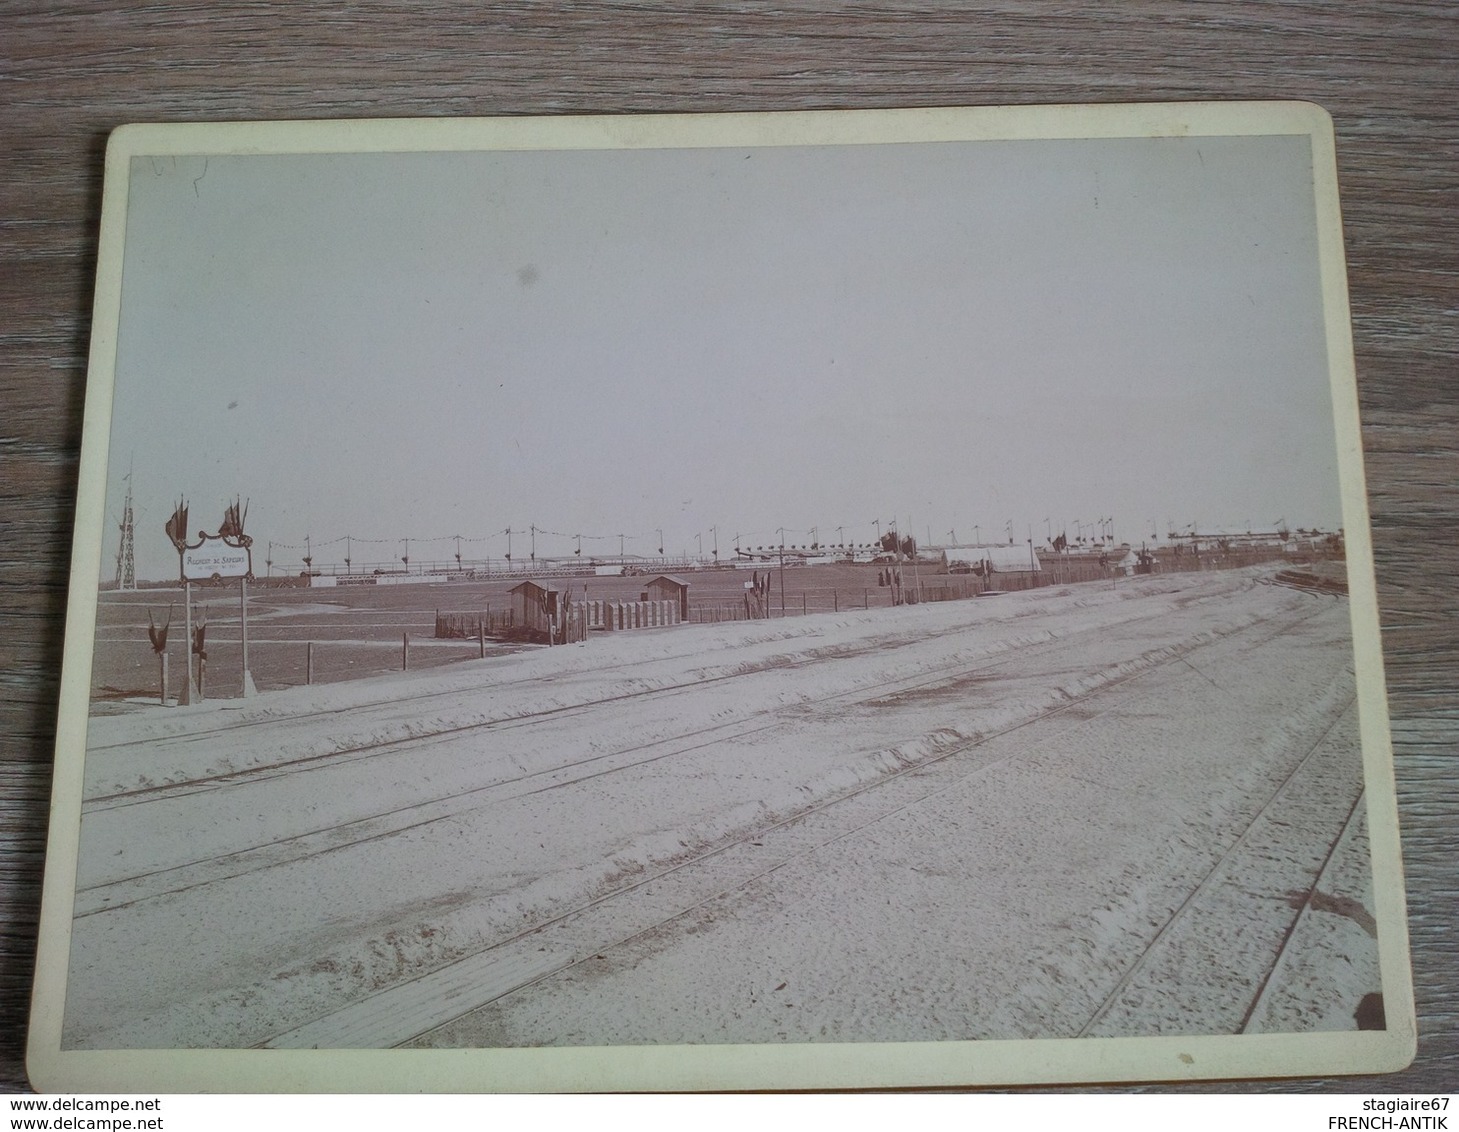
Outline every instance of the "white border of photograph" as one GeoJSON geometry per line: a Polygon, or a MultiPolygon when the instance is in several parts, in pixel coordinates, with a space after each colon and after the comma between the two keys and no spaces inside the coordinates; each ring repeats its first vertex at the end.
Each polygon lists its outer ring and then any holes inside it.
{"type": "Polygon", "coordinates": [[[1412,1061],[1416,1040],[1392,760],[1362,454],[1331,119],[1317,106],[1297,103],[1161,104],[649,116],[135,125],[115,130],[108,145],[44,894],[27,1063],[36,1089],[85,1093],[243,1091],[364,1092],[461,1091],[777,1090],[1157,1081],[1373,1073],[1400,1069],[1412,1061]],[[129,170],[134,157],[153,156],[797,146],[1074,138],[1300,135],[1310,138],[1328,360],[1336,431],[1386,1030],[1345,1033],[960,1042],[418,1050],[63,1050],[62,1023],[79,845],[83,771],[103,547],[111,529],[106,513],[108,451],[123,283],[129,170]]]}

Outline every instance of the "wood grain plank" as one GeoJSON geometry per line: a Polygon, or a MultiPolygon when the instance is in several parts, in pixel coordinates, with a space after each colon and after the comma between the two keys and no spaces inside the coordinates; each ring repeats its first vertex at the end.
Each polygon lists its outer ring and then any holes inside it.
{"type": "Polygon", "coordinates": [[[657,111],[752,110],[1216,98],[1309,98],[1336,118],[1370,491],[1389,677],[1421,1027],[1420,1060],[1398,1078],[1261,1084],[1255,1088],[1438,1092],[1459,1081],[1459,947],[1454,930],[1455,735],[1459,733],[1459,666],[1452,578],[1459,574],[1454,368],[1459,349],[1459,9],[1446,2],[1322,4],[1152,0],[1115,7],[877,3],[686,3],[669,10],[633,3],[363,3],[328,7],[258,2],[114,4],[77,0],[41,9],[15,0],[0,4],[0,149],[7,161],[0,187],[0,822],[0,1088],[26,1088],[21,1060],[33,950],[84,381],[102,153],[106,132],[123,121],[657,111]]]}

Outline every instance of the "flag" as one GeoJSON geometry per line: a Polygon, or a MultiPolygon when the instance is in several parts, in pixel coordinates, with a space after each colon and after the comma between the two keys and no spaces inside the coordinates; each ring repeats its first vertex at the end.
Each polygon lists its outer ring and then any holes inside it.
{"type": "Polygon", "coordinates": [[[247,505],[241,503],[241,499],[235,498],[235,502],[226,506],[224,518],[218,532],[219,536],[236,540],[241,540],[244,533],[244,522],[246,518],[247,505]]]}
{"type": "Polygon", "coordinates": [[[165,531],[177,550],[181,553],[185,546],[187,537],[188,506],[185,500],[180,499],[176,506],[173,514],[167,521],[165,525],[165,531]]]}

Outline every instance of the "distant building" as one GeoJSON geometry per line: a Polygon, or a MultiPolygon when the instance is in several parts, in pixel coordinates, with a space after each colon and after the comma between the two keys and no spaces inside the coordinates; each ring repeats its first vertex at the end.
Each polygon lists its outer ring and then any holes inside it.
{"type": "Polygon", "coordinates": [[[1282,549],[1291,540],[1291,533],[1286,531],[1257,531],[1217,528],[1208,528],[1203,530],[1171,535],[1171,544],[1184,547],[1187,552],[1194,550],[1200,553],[1217,553],[1261,549],[1282,549]]]}
{"type": "Polygon", "coordinates": [[[1028,544],[1022,545],[1002,545],[949,547],[942,550],[941,555],[943,563],[950,573],[974,573],[986,576],[992,573],[1015,574],[1037,573],[1041,571],[1041,564],[1034,549],[1028,544]]]}

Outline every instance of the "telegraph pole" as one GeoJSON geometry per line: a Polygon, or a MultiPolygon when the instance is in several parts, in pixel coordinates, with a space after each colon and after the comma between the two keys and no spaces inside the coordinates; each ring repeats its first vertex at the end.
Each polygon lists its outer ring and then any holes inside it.
{"type": "Polygon", "coordinates": [[[901,575],[901,546],[899,533],[896,527],[896,522],[894,518],[890,523],[888,534],[892,541],[892,546],[894,554],[894,568],[889,578],[893,605],[901,605],[900,579],[901,575]]]}
{"type": "MultiPolygon", "coordinates": [[[[914,577],[914,590],[919,602],[921,598],[920,587],[920,571],[919,564],[920,554],[914,544],[911,554],[914,577]]],[[[909,514],[908,520],[909,528],[914,531],[915,527],[909,514]]],[[[928,542],[930,542],[930,526],[928,542]]]]}
{"type": "Polygon", "coordinates": [[[784,564],[784,527],[778,528],[779,540],[779,569],[780,599],[782,618],[785,614],[784,564]]]}

